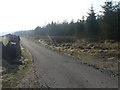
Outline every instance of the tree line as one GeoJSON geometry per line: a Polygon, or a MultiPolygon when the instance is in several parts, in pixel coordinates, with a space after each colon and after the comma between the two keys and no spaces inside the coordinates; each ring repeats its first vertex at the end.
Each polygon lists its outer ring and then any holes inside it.
{"type": "Polygon", "coordinates": [[[73,20],[70,22],[65,21],[61,23],[52,22],[43,27],[37,27],[33,30],[25,31],[19,31],[14,33],[14,34],[19,35],[26,35],[39,36],[43,36],[47,35],[52,36],[74,36],[78,38],[89,38],[95,40],[99,40],[103,39],[105,40],[107,39],[120,41],[120,1],[115,3],[111,1],[107,1],[100,7],[104,10],[98,13],[100,14],[96,14],[94,9],[92,5],[90,9],[89,8],[89,12],[87,17],[85,20],[84,15],[81,20],[77,20],[76,22],[73,20]]]}

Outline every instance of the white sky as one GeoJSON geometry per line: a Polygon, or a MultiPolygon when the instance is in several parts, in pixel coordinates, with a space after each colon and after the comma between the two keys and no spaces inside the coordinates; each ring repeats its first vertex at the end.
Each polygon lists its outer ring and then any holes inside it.
{"type": "MultiPolygon", "coordinates": [[[[88,15],[85,13],[89,11],[88,9],[91,7],[92,3],[93,5],[96,13],[97,12],[101,10],[100,4],[101,5],[105,4],[103,2],[107,0],[0,0],[0,33],[7,32],[22,30],[26,30],[33,29],[37,26],[42,26],[52,21],[59,21],[61,22],[65,20],[70,21],[71,21],[71,19],[77,20],[78,19],[82,19],[80,18],[84,15],[88,15]]],[[[111,0],[114,1],[119,1],[117,0],[111,0]]]]}

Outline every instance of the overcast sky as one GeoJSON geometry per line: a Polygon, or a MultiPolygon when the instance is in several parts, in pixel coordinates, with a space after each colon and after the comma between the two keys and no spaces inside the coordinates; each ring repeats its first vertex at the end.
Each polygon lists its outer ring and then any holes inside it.
{"type": "MultiPolygon", "coordinates": [[[[78,20],[76,19],[81,19],[83,15],[87,15],[88,10],[91,6],[93,4],[96,13],[97,12],[101,10],[100,4],[101,5],[103,5],[106,0],[0,0],[0,33],[11,31],[26,30],[33,29],[37,26],[41,26],[45,25],[50,22],[53,21],[57,21],[61,22],[65,20],[70,21],[71,19],[78,20]]],[[[111,0],[114,1],[119,1],[117,0],[111,0]]]]}

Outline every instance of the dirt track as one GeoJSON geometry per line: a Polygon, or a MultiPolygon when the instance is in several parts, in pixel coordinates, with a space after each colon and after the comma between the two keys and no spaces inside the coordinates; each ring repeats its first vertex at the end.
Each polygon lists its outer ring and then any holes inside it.
{"type": "Polygon", "coordinates": [[[36,74],[38,75],[41,85],[52,88],[87,88],[117,88],[118,86],[118,80],[116,78],[110,77],[105,74],[104,74],[98,70],[95,69],[91,67],[81,64],[80,61],[73,58],[71,58],[67,56],[62,55],[52,51],[40,46],[31,40],[30,39],[22,38],[22,42],[30,51],[33,57],[35,66],[36,74]]]}

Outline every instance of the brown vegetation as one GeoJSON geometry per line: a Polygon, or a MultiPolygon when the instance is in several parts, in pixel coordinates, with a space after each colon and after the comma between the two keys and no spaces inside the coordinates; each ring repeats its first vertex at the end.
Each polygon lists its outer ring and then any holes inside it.
{"type": "MultiPolygon", "coordinates": [[[[100,70],[105,73],[107,72],[107,74],[114,76],[118,76],[118,64],[120,61],[120,42],[117,42],[113,40],[107,40],[96,42],[91,42],[87,40],[83,39],[79,39],[73,42],[69,42],[67,39],[67,38],[62,37],[64,41],[61,41],[62,39],[56,39],[55,38],[54,36],[54,41],[55,39],[57,43],[57,44],[55,43],[51,43],[51,40],[48,39],[48,40],[41,38],[34,38],[35,41],[41,45],[47,46],[46,47],[56,51],[63,52],[67,55],[70,56],[77,58],[82,62],[80,63],[86,64],[100,70]],[[58,43],[59,41],[57,40],[60,40],[62,43],[58,43]]],[[[69,39],[73,39],[71,38],[69,38],[69,39]]]]}

